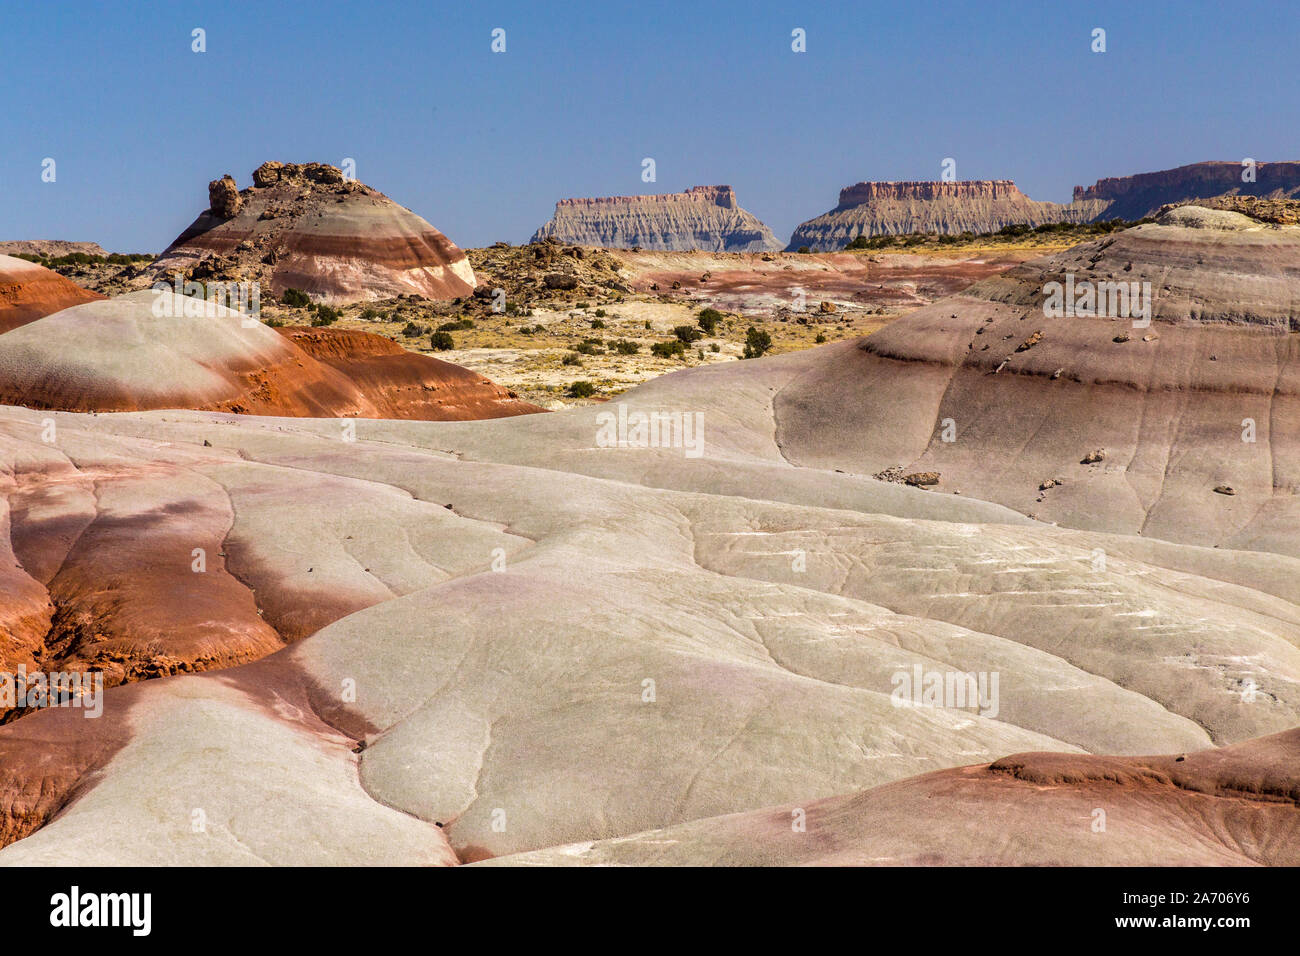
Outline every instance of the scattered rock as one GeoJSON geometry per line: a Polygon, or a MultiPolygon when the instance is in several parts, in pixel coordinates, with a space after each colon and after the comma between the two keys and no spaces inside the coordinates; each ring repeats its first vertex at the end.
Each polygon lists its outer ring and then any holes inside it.
{"type": "Polygon", "coordinates": [[[1236,493],[1234,488],[1229,485],[1218,485],[1213,489],[1215,493],[1230,496],[1235,496],[1236,493]]]}
{"type": "Polygon", "coordinates": [[[1017,347],[1016,352],[1024,352],[1038,344],[1044,337],[1044,330],[1036,330],[1023,342],[1017,347]]]}
{"type": "Polygon", "coordinates": [[[1105,460],[1106,454],[1105,449],[1097,449],[1085,455],[1081,460],[1082,464],[1092,464],[1101,462],[1105,460]]]}
{"type": "Polygon", "coordinates": [[[915,487],[919,487],[937,485],[940,480],[940,473],[934,472],[920,472],[906,475],[903,478],[904,483],[915,487]]]}

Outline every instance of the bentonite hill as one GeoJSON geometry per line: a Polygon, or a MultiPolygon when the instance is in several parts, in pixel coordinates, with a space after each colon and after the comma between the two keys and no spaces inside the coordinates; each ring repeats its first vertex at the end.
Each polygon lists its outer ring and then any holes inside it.
{"type": "Polygon", "coordinates": [[[358,181],[346,178],[339,168],[323,163],[292,164],[265,162],[253,172],[253,186],[240,191],[230,175],[209,183],[209,207],[153,262],[152,275],[165,278],[178,272],[188,278],[257,281],[277,296],[292,287],[319,301],[338,303],[412,293],[433,299],[453,298],[473,292],[476,279],[464,253],[427,221],[358,181]]]}
{"type": "Polygon", "coordinates": [[[101,299],[100,295],[80,287],[56,273],[30,261],[0,254],[0,332],[6,332],[68,307],[101,299]]]}
{"type": "Polygon", "coordinates": [[[11,662],[113,670],[98,721],[58,707],[12,716],[0,733],[0,863],[58,863],[72,844],[84,864],[631,863],[1297,864],[1300,582],[1296,306],[1300,299],[1300,227],[1187,204],[1127,230],[1024,264],[929,305],[860,340],[659,377],[609,403],[483,422],[355,421],[347,439],[335,418],[272,418],[177,410],[98,415],[7,407],[0,411],[8,523],[0,574],[11,662]],[[1123,314],[1089,313],[1084,291],[1133,283],[1123,314]],[[1053,282],[1070,290],[1071,315],[1055,312],[1053,282]]]}

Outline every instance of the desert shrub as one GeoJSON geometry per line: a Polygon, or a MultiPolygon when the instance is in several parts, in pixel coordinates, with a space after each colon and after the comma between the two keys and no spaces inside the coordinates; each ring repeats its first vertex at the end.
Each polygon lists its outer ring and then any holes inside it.
{"type": "Polygon", "coordinates": [[[606,329],[606,323],[600,319],[593,319],[590,324],[592,329],[606,329]]]}
{"type": "Polygon", "coordinates": [[[474,327],[474,323],[472,319],[466,318],[461,319],[444,323],[437,327],[437,331],[447,332],[462,331],[470,329],[474,327]]]}
{"type": "Polygon", "coordinates": [[[414,322],[408,322],[402,331],[402,335],[406,337],[417,337],[425,334],[429,332],[428,327],[414,322]]]}
{"type": "Polygon", "coordinates": [[[718,343],[712,343],[710,346],[710,351],[716,353],[720,352],[720,347],[718,343]]]}
{"type": "Polygon", "coordinates": [[[679,340],[671,340],[673,341],[658,342],[651,345],[651,352],[656,356],[666,358],[671,358],[675,356],[684,356],[685,352],[685,344],[679,340]]]}
{"type": "Polygon", "coordinates": [[[639,345],[631,340],[622,339],[611,342],[611,345],[618,354],[625,355],[633,355],[639,353],[639,345]]]}
{"type": "Polygon", "coordinates": [[[282,304],[293,307],[305,307],[311,305],[311,300],[307,294],[298,289],[290,288],[283,293],[281,300],[282,304]]]}
{"type": "Polygon", "coordinates": [[[760,357],[771,348],[772,342],[770,334],[765,331],[760,331],[751,326],[746,330],[746,343],[744,348],[743,357],[747,359],[760,357]]]}
{"type": "Polygon", "coordinates": [[[715,309],[710,308],[706,308],[701,310],[697,317],[697,323],[700,329],[706,334],[711,336],[715,334],[718,326],[723,318],[722,313],[715,309]]]}
{"type": "Polygon", "coordinates": [[[820,344],[825,343],[827,340],[825,333],[818,333],[815,339],[815,343],[820,344]]]}
{"type": "Polygon", "coordinates": [[[342,317],[342,313],[339,309],[333,308],[324,304],[319,304],[315,310],[315,316],[312,322],[313,326],[321,327],[330,325],[337,321],[342,317]]]}
{"type": "Polygon", "coordinates": [[[998,235],[1007,236],[1022,236],[1027,234],[1031,231],[1029,225],[1018,223],[1013,223],[1005,226],[998,230],[998,235]]]}
{"type": "Polygon", "coordinates": [[[569,366],[582,366],[581,357],[577,352],[567,354],[561,359],[562,365],[569,366]]]}
{"type": "Polygon", "coordinates": [[[587,398],[592,396],[595,392],[595,387],[590,381],[575,381],[567,389],[566,394],[571,397],[578,398],[587,398]]]}
{"type": "Polygon", "coordinates": [[[605,309],[601,308],[597,308],[593,314],[598,318],[604,318],[608,316],[608,314],[605,309]]]}
{"type": "Polygon", "coordinates": [[[447,351],[455,348],[454,340],[450,332],[444,331],[435,331],[431,336],[430,342],[432,349],[439,351],[447,351]]]}
{"type": "Polygon", "coordinates": [[[703,337],[703,333],[698,328],[687,325],[674,326],[673,332],[677,339],[684,344],[689,344],[694,342],[703,337]]]}
{"type": "Polygon", "coordinates": [[[590,356],[604,353],[603,342],[596,340],[587,339],[575,346],[574,349],[577,353],[590,356]]]}
{"type": "Polygon", "coordinates": [[[652,329],[652,323],[647,319],[644,323],[644,329],[648,330],[652,329]]]}
{"type": "Polygon", "coordinates": [[[799,247],[797,251],[801,254],[810,254],[811,251],[809,246],[805,245],[799,247]]]}
{"type": "Polygon", "coordinates": [[[364,321],[375,321],[379,319],[380,315],[379,311],[371,307],[367,307],[359,314],[359,318],[364,321]]]}

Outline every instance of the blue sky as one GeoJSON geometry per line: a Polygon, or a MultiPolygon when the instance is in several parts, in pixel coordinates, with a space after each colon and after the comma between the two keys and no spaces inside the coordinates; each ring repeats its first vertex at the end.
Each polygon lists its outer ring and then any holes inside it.
{"type": "Polygon", "coordinates": [[[731,183],[741,203],[786,239],[797,224],[834,206],[839,188],[862,179],[937,179],[943,157],[954,157],[960,179],[1011,178],[1034,199],[1068,201],[1072,185],[1210,159],[1300,160],[1300,6],[1269,3],[707,3],[255,2],[0,2],[0,74],[5,106],[0,122],[0,237],[94,240],[115,251],[160,251],[207,204],[206,183],[228,171],[245,187],[263,160],[357,162],[357,177],[419,213],[464,247],[527,239],[562,197],[675,191],[697,184],[731,183]],[[1107,53],[1089,50],[1094,27],[1106,29],[1107,53]],[[506,29],[506,53],[491,53],[491,30],[506,29]],[[656,160],[657,183],[641,182],[642,158],[656,160]],[[191,30],[206,29],[207,52],[191,52],[191,30]],[[806,30],[807,53],[791,52],[791,30],[806,30]],[[40,181],[45,157],[57,162],[57,182],[40,181]]]}

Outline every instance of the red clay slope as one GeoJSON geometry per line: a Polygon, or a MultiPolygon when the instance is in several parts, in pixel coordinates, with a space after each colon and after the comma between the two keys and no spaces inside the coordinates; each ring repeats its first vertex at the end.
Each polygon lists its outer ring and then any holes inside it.
{"type": "Polygon", "coordinates": [[[365,332],[322,329],[290,329],[281,334],[232,310],[163,292],[143,291],[65,310],[0,337],[0,404],[70,411],[112,412],[175,408],[294,417],[460,420],[503,417],[541,411],[480,375],[434,358],[408,352],[394,343],[365,332]]]}
{"type": "Polygon", "coordinates": [[[986,764],[937,771],[844,796],[702,820],[618,839],[499,858],[498,864],[593,865],[913,865],[1296,866],[1300,860],[1300,728],[1222,748],[1167,756],[1121,757],[1047,753],[1020,753],[986,764]]]}
{"type": "Polygon", "coordinates": [[[104,295],[84,289],[57,273],[31,262],[5,255],[0,255],[0,334],[35,320],[78,304],[104,299],[104,295]]]}

